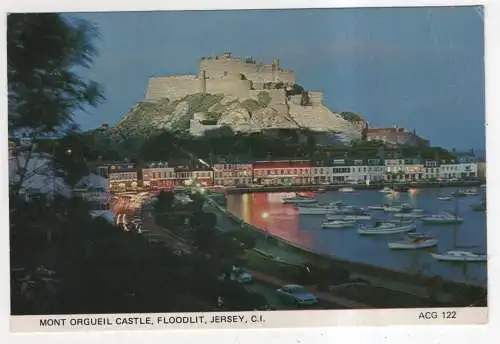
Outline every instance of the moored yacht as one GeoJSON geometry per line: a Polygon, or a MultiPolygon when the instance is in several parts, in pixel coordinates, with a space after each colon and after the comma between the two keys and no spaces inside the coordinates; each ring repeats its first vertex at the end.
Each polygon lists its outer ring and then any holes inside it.
{"type": "Polygon", "coordinates": [[[379,191],[379,192],[389,194],[394,192],[394,190],[392,190],[392,189],[388,187],[384,187],[384,188],[379,191]]]}
{"type": "Polygon", "coordinates": [[[384,223],[378,223],[373,227],[367,227],[362,225],[357,229],[358,234],[369,235],[396,234],[399,233],[404,233],[412,231],[416,229],[416,225],[412,222],[402,223],[398,224],[396,223],[386,222],[384,223]]]}
{"type": "Polygon", "coordinates": [[[482,262],[487,260],[487,256],[484,254],[478,254],[467,251],[460,251],[453,250],[442,253],[431,253],[432,257],[438,260],[445,261],[452,261],[473,262],[482,262]]]}
{"type": "Polygon", "coordinates": [[[334,221],[326,221],[322,223],[322,228],[348,228],[353,227],[357,224],[356,223],[355,221],[347,221],[338,220],[334,221]]]}
{"type": "Polygon", "coordinates": [[[341,192],[354,192],[355,190],[354,188],[350,187],[342,187],[341,189],[340,187],[338,191],[341,192]]]}
{"type": "Polygon", "coordinates": [[[409,213],[403,212],[399,212],[401,213],[396,213],[395,212],[394,217],[401,218],[420,218],[425,216],[425,215],[419,212],[407,212],[409,213]]]}
{"type": "Polygon", "coordinates": [[[302,204],[302,203],[306,204],[317,203],[317,202],[314,198],[310,197],[302,196],[296,196],[292,197],[283,198],[281,203],[290,204],[302,204]]]}
{"type": "Polygon", "coordinates": [[[427,235],[423,234],[416,233],[414,234],[408,234],[406,238],[400,241],[389,242],[387,246],[391,249],[412,249],[427,248],[432,247],[437,245],[438,241],[437,239],[427,235]]]}
{"type": "Polygon", "coordinates": [[[463,222],[463,218],[460,217],[456,215],[448,213],[445,213],[441,214],[437,214],[425,216],[419,219],[425,224],[455,224],[463,222]]]}
{"type": "Polygon", "coordinates": [[[327,214],[325,218],[329,221],[336,221],[340,220],[347,221],[368,221],[372,220],[372,219],[371,215],[367,214],[327,214]]]}

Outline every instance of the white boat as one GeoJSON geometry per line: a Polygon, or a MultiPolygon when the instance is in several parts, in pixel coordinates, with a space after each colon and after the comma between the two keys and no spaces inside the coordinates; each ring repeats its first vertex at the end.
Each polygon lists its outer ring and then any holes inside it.
{"type": "Polygon", "coordinates": [[[451,196],[438,196],[438,200],[447,201],[453,200],[453,197],[451,196]]]}
{"type": "Polygon", "coordinates": [[[390,249],[411,249],[428,248],[437,245],[438,240],[432,237],[421,234],[417,234],[413,235],[409,234],[406,239],[401,241],[389,242],[388,245],[390,249]]]}
{"type": "Polygon", "coordinates": [[[486,188],[486,184],[482,184],[481,186],[480,184],[480,188],[486,188]]]}
{"type": "Polygon", "coordinates": [[[483,254],[477,254],[467,251],[448,251],[443,253],[431,253],[432,257],[438,260],[445,261],[452,261],[473,262],[481,262],[487,260],[487,256],[483,254]]]}
{"type": "Polygon", "coordinates": [[[325,218],[329,221],[369,221],[373,219],[370,215],[364,214],[327,214],[325,218]]]}
{"type": "Polygon", "coordinates": [[[387,187],[384,187],[384,188],[379,191],[379,192],[384,193],[385,193],[389,194],[394,192],[391,188],[387,187]]]}
{"type": "Polygon", "coordinates": [[[374,227],[366,227],[361,225],[357,230],[358,234],[371,235],[393,234],[402,233],[406,233],[412,231],[416,229],[416,225],[413,223],[409,223],[399,224],[387,222],[385,223],[380,223],[374,227]]]}
{"type": "Polygon", "coordinates": [[[355,190],[354,188],[350,187],[343,187],[338,190],[340,192],[354,192],[355,190]]]}
{"type": "Polygon", "coordinates": [[[322,228],[346,228],[353,227],[357,224],[353,221],[344,221],[338,220],[336,221],[326,221],[322,223],[322,228]]]}
{"type": "Polygon", "coordinates": [[[432,224],[454,224],[463,222],[463,218],[460,217],[452,214],[445,213],[443,214],[437,214],[425,216],[420,218],[420,219],[423,223],[432,224]]]}
{"type": "Polygon", "coordinates": [[[307,207],[309,206],[304,207],[300,206],[299,208],[298,206],[298,213],[301,215],[324,215],[330,213],[331,213],[331,209],[326,207],[307,207]]]}
{"type": "Polygon", "coordinates": [[[465,189],[467,190],[463,190],[463,193],[467,196],[472,196],[479,195],[479,193],[477,189],[465,189]]]}
{"type": "Polygon", "coordinates": [[[383,211],[386,206],[389,206],[386,204],[384,205],[372,205],[367,207],[368,209],[373,210],[379,210],[383,211]]]}
{"type": "Polygon", "coordinates": [[[296,197],[292,197],[284,198],[283,197],[282,202],[286,204],[306,204],[317,203],[317,202],[314,198],[301,196],[294,196],[296,197]]]}
{"type": "Polygon", "coordinates": [[[396,206],[392,206],[388,205],[383,208],[384,213],[385,212],[401,212],[401,207],[396,206]]]}
{"type": "Polygon", "coordinates": [[[398,213],[394,214],[394,217],[401,218],[420,218],[424,216],[426,216],[425,215],[418,212],[412,212],[408,213],[400,212],[402,213],[398,213]]]}

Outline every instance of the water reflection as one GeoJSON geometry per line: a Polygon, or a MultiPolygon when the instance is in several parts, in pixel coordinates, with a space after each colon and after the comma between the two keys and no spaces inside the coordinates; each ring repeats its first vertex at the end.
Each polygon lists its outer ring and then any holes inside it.
{"type": "MultiPolygon", "coordinates": [[[[474,212],[470,209],[470,205],[477,201],[474,197],[460,198],[459,202],[460,216],[464,218],[464,222],[456,226],[419,225],[417,230],[436,237],[439,241],[437,247],[424,250],[390,250],[387,244],[389,240],[397,240],[402,236],[361,236],[353,229],[322,229],[321,226],[324,216],[299,215],[295,206],[281,203],[284,197],[294,196],[294,193],[255,193],[251,194],[228,196],[228,209],[249,223],[292,242],[346,259],[363,262],[388,268],[429,275],[439,275],[444,278],[484,285],[486,281],[486,265],[481,263],[458,263],[440,262],[431,257],[430,252],[439,252],[452,249],[460,249],[456,245],[467,245],[483,252],[486,250],[486,217],[484,213],[474,212]]],[[[342,201],[347,204],[363,207],[370,205],[389,203],[408,203],[429,213],[441,212],[453,207],[455,202],[438,201],[437,190],[428,190],[410,189],[410,191],[386,194],[375,191],[359,191],[351,193],[327,192],[315,195],[318,202],[342,201]]],[[[377,211],[374,216],[382,219],[392,215],[377,211]]]]}

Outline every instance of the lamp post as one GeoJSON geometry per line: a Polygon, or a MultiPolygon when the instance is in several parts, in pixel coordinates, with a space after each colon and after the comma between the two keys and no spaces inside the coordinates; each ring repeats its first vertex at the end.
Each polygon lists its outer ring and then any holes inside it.
{"type": "Polygon", "coordinates": [[[265,227],[264,229],[266,233],[265,236],[264,246],[267,248],[267,241],[269,234],[268,226],[268,222],[269,214],[267,212],[263,212],[262,214],[261,212],[261,217],[265,222],[265,227]]]}

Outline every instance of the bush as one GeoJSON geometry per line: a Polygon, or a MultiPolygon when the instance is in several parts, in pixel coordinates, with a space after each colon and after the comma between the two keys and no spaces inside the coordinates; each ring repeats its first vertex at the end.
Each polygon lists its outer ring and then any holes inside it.
{"type": "Polygon", "coordinates": [[[258,102],[261,107],[264,108],[268,106],[271,100],[271,97],[268,92],[262,91],[260,92],[259,92],[257,96],[258,98],[258,102]]]}

